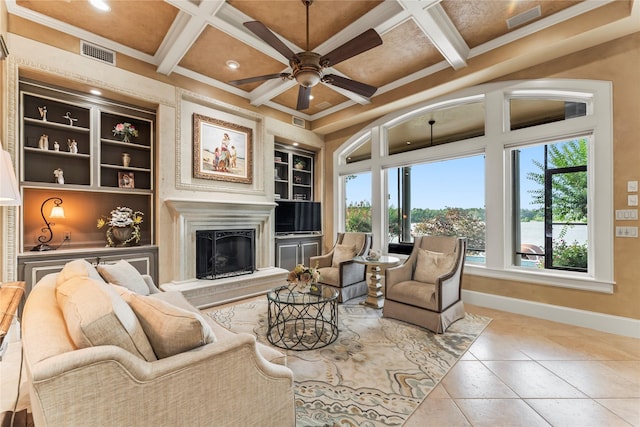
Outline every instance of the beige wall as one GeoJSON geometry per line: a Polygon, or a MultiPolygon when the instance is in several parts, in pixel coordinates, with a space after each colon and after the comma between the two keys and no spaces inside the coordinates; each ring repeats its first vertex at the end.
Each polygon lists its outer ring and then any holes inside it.
{"type": "MultiPolygon", "coordinates": [[[[640,88],[638,77],[640,70],[640,32],[629,36],[515,73],[504,76],[496,80],[556,78],[588,79],[613,81],[614,167],[614,209],[626,209],[626,181],[631,180],[640,180],[640,142],[638,138],[640,131],[640,88]]],[[[626,238],[614,238],[614,276],[616,284],[612,295],[475,276],[465,275],[463,285],[464,289],[544,303],[626,317],[640,319],[640,287],[638,259],[640,252],[640,239],[626,238]]],[[[336,149],[351,136],[365,126],[359,125],[347,130],[326,135],[325,142],[327,160],[331,159],[336,149]]],[[[326,170],[326,189],[325,218],[332,219],[331,213],[335,208],[332,204],[333,174],[331,161],[327,161],[326,170]]],[[[333,224],[327,224],[326,235],[335,234],[333,224]]],[[[632,223],[616,221],[616,225],[639,225],[638,220],[632,223]]]]}

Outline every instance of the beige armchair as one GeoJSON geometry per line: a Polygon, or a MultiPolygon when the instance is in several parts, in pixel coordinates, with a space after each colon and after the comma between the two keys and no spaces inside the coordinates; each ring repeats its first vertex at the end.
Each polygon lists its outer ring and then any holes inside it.
{"type": "Polygon", "coordinates": [[[365,295],[368,290],[366,279],[366,265],[356,263],[351,260],[354,256],[365,255],[371,247],[372,237],[371,233],[351,232],[346,233],[338,233],[336,242],[331,250],[327,254],[310,258],[310,267],[318,266],[320,275],[320,283],[331,286],[337,289],[339,293],[339,302],[343,302],[358,296],[365,295]]]}
{"type": "Polygon", "coordinates": [[[402,265],[385,270],[385,301],[383,311],[383,316],[402,320],[428,329],[437,333],[443,333],[454,322],[464,317],[465,313],[461,295],[461,285],[466,247],[466,239],[457,237],[437,236],[418,236],[415,240],[413,249],[410,256],[402,265]]]}

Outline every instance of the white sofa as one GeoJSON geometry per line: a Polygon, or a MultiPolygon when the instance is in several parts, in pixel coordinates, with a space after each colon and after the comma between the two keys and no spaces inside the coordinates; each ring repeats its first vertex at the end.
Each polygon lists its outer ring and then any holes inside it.
{"type": "MultiPolygon", "coordinates": [[[[232,333],[207,316],[202,316],[216,340],[171,356],[149,361],[116,345],[92,345],[81,348],[74,342],[79,339],[75,334],[65,302],[61,307],[59,287],[70,274],[63,272],[47,275],[30,292],[24,310],[22,322],[24,354],[34,420],[37,427],[52,426],[187,426],[295,426],[293,372],[285,366],[285,356],[277,350],[258,343],[253,335],[232,333]]],[[[149,295],[147,301],[162,300],[200,315],[179,292],[160,292],[146,276],[149,295]]],[[[68,279],[82,284],[83,292],[93,286],[112,287],[101,281],[95,270],[87,272],[87,277],[68,279]]]]}

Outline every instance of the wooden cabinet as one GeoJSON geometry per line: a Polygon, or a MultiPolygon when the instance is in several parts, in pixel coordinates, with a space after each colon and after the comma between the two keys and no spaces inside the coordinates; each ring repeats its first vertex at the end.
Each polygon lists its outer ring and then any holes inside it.
{"type": "Polygon", "coordinates": [[[309,258],[321,254],[322,235],[288,235],[286,236],[276,236],[276,266],[291,271],[298,264],[303,264],[309,267],[309,258]]]}
{"type": "Polygon", "coordinates": [[[312,201],[314,198],[314,180],[313,169],[315,157],[313,153],[294,149],[281,145],[277,144],[274,153],[274,189],[276,199],[301,200],[312,201]]]}
{"type": "Polygon", "coordinates": [[[158,285],[158,267],[157,262],[158,250],[157,246],[141,246],[137,247],[107,248],[88,250],[73,250],[42,252],[28,252],[18,256],[18,280],[26,282],[25,292],[27,296],[34,285],[45,275],[60,272],[66,263],[78,259],[84,259],[94,265],[115,263],[123,259],[129,262],[142,274],[149,274],[153,279],[155,284],[158,285]]]}

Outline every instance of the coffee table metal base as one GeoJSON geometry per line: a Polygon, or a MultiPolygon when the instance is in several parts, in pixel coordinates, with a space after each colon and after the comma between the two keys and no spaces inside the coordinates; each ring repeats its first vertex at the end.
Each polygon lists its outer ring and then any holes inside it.
{"type": "Polygon", "coordinates": [[[267,339],[273,345],[284,349],[297,350],[310,350],[324,347],[335,341],[338,336],[338,311],[337,298],[324,298],[309,294],[291,294],[289,298],[283,297],[283,293],[292,292],[285,287],[280,290],[281,295],[277,298],[268,298],[268,324],[267,339]]]}

